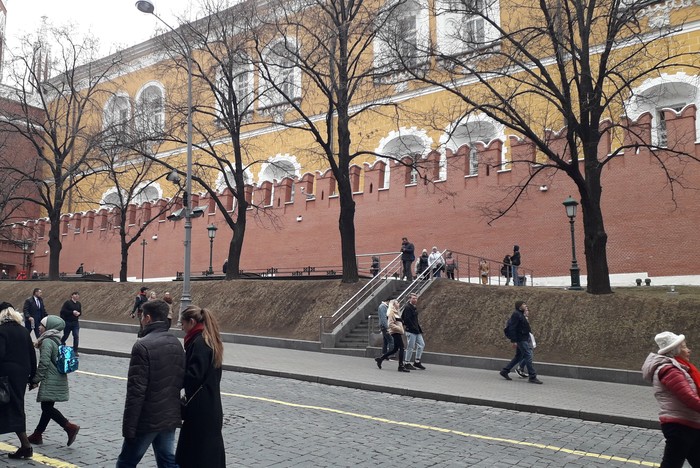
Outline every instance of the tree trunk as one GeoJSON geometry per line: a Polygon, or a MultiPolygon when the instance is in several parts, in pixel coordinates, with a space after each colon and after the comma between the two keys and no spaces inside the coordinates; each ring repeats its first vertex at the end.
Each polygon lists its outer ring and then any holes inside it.
{"type": "Polygon", "coordinates": [[[228,260],[226,276],[226,280],[236,279],[240,278],[240,261],[244,240],[246,225],[246,209],[239,204],[239,209],[235,227],[233,230],[233,236],[230,243],[229,248],[228,260]]]}
{"type": "Polygon", "coordinates": [[[354,225],[355,205],[352,195],[352,190],[349,182],[349,178],[345,177],[341,180],[337,181],[340,203],[339,228],[341,240],[341,249],[343,273],[342,278],[342,283],[354,283],[359,281],[355,242],[355,229],[354,225]],[[339,187],[342,183],[344,187],[339,187]]]}
{"type": "Polygon", "coordinates": [[[119,282],[127,282],[128,268],[128,257],[129,251],[127,245],[122,238],[121,247],[121,259],[119,277],[119,282]]]}
{"type": "Polygon", "coordinates": [[[600,174],[598,170],[597,173],[589,173],[586,178],[587,196],[581,196],[584,230],[584,240],[587,276],[587,292],[594,294],[608,294],[612,293],[610,282],[607,258],[607,235],[605,231],[603,217],[600,203],[601,197],[600,174]]]}
{"type": "Polygon", "coordinates": [[[60,256],[62,248],[62,244],[60,240],[60,218],[56,219],[52,216],[50,220],[49,239],[48,243],[49,249],[49,269],[48,276],[49,280],[56,281],[60,279],[60,273],[59,268],[60,256]]]}

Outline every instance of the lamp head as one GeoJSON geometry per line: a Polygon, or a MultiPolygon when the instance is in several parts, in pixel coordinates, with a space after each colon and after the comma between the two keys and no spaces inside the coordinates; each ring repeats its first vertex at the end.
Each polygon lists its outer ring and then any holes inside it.
{"type": "Polygon", "coordinates": [[[173,169],[166,177],[166,180],[175,184],[178,185],[180,184],[181,178],[177,170],[173,169]]]}
{"type": "Polygon", "coordinates": [[[210,239],[214,239],[216,235],[216,231],[218,230],[217,226],[216,226],[212,224],[207,227],[208,233],[208,235],[210,239]]]}
{"type": "Polygon", "coordinates": [[[151,14],[153,14],[155,10],[155,6],[153,1],[149,0],[140,0],[135,3],[136,8],[140,11],[144,13],[151,14]]]}
{"type": "Polygon", "coordinates": [[[562,203],[565,207],[567,216],[572,219],[575,218],[577,210],[578,202],[570,196],[562,203]]]}

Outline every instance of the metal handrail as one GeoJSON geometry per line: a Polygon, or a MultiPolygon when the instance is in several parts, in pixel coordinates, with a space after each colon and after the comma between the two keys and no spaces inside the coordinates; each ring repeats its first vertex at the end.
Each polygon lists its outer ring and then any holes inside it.
{"type": "MultiPolygon", "coordinates": [[[[495,260],[486,258],[482,256],[478,256],[447,249],[445,250],[452,252],[454,258],[457,263],[457,268],[455,271],[455,279],[470,283],[474,282],[478,284],[481,282],[479,270],[479,260],[484,259],[487,263],[489,267],[488,285],[494,284],[501,285],[503,278],[501,275],[500,270],[503,264],[502,260],[495,260]],[[466,267],[463,266],[463,262],[459,260],[466,256],[466,267]],[[472,275],[472,267],[474,264],[474,275],[472,275]],[[466,272],[466,276],[461,275],[462,272],[466,272]],[[499,278],[494,282],[492,279],[499,278]]],[[[531,287],[534,283],[534,270],[521,266],[518,266],[519,276],[529,276],[531,287]]]]}
{"type": "MultiPolygon", "coordinates": [[[[430,264],[426,269],[416,276],[415,280],[397,297],[400,307],[403,307],[407,301],[407,299],[411,294],[415,294],[419,295],[429,287],[436,278],[430,264]]],[[[444,266],[444,255],[449,249],[445,249],[441,254],[443,261],[444,266]]]]}

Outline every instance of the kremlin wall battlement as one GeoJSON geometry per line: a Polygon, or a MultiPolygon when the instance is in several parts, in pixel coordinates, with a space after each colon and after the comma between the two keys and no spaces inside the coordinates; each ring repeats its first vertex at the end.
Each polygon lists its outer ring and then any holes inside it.
{"type": "MultiPolygon", "coordinates": [[[[489,223],[488,215],[506,209],[521,184],[532,176],[537,165],[534,145],[511,136],[508,149],[511,161],[530,161],[501,166],[503,142],[495,139],[486,146],[477,143],[479,162],[478,174],[469,175],[469,148],[462,147],[455,153],[446,150],[446,178],[439,180],[441,154],[434,150],[421,161],[421,179],[411,184],[411,168],[392,161],[389,165],[382,161],[350,168],[356,206],[355,224],[357,253],[397,252],[404,235],[416,245],[416,256],[432,246],[499,260],[517,244],[521,246],[523,265],[539,277],[568,275],[571,258],[570,227],[561,202],[570,195],[579,198],[573,181],[560,171],[547,168],[536,175],[515,206],[502,217],[489,223]],[[389,172],[389,186],[384,188],[385,172],[389,172]]],[[[665,162],[683,186],[672,191],[656,157],[645,147],[634,148],[635,141],[651,141],[651,114],[640,115],[623,138],[629,149],[606,164],[602,176],[602,206],[608,240],[608,259],[611,274],[645,271],[651,276],[700,275],[697,249],[700,214],[697,191],[700,186],[700,162],[674,157],[670,151],[660,153],[659,159],[665,162]]],[[[261,208],[250,209],[241,261],[242,270],[258,270],[273,267],[340,266],[339,202],[330,170],[246,188],[247,199],[261,208]]],[[[104,209],[63,215],[61,222],[61,271],[73,272],[81,262],[88,271],[118,274],[120,262],[119,234],[113,211],[104,209]]],[[[170,278],[182,269],[183,222],[168,222],[166,212],[146,228],[143,237],[148,243],[144,250],[136,242],[129,251],[129,277],[140,276],[142,252],[145,252],[145,278],[170,278]]],[[[193,195],[193,206],[207,206],[204,217],[193,219],[192,272],[205,271],[209,264],[209,242],[206,226],[212,223],[219,228],[214,243],[214,270],[219,272],[228,252],[231,232],[211,197],[193,195]]],[[[696,107],[690,104],[679,113],[666,111],[668,147],[700,157],[700,147],[695,134],[696,107]]],[[[15,225],[14,238],[35,238],[33,270],[48,272],[48,222],[41,218],[15,225]]],[[[131,231],[168,203],[167,199],[127,208],[131,231]]],[[[575,223],[577,256],[585,275],[581,209],[575,223]]],[[[601,157],[610,154],[612,142],[609,133],[604,133],[599,150],[601,157]]],[[[234,196],[226,189],[218,196],[227,210],[234,210],[234,196]]],[[[563,132],[550,134],[552,147],[564,154],[563,132]]],[[[475,266],[463,260],[459,265],[460,275],[475,274],[475,266]]],[[[171,210],[182,207],[179,200],[171,210]]]]}

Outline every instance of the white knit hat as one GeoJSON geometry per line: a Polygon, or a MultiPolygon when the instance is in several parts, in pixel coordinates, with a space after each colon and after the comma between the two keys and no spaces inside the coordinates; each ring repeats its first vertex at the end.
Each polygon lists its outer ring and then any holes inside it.
{"type": "Polygon", "coordinates": [[[685,341],[685,337],[683,334],[677,335],[671,332],[665,331],[660,333],[655,336],[655,340],[660,349],[659,348],[658,354],[665,354],[672,350],[685,341]]]}

